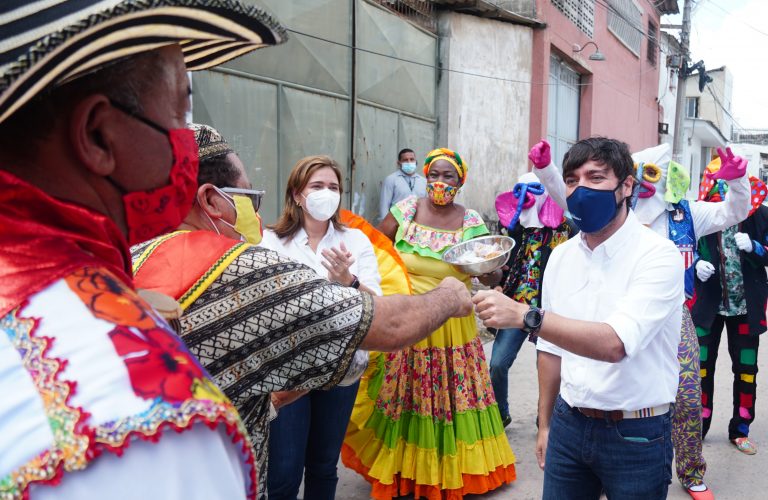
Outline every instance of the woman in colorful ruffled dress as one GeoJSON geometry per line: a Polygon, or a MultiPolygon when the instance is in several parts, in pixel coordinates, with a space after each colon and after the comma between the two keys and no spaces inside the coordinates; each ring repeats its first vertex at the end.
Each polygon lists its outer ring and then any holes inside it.
{"type": "MultiPolygon", "coordinates": [[[[342,450],[343,463],[361,474],[372,484],[372,498],[387,499],[409,494],[430,499],[461,499],[464,495],[484,493],[515,480],[515,458],[507,439],[492,388],[488,369],[473,314],[462,318],[451,319],[426,339],[403,351],[380,356],[365,375],[367,391],[360,391],[342,450]]],[[[467,177],[467,166],[456,152],[442,148],[431,151],[425,160],[424,173],[428,182],[426,198],[410,197],[393,206],[378,228],[392,239],[408,270],[414,294],[421,294],[433,289],[445,276],[453,276],[471,286],[470,276],[461,274],[440,259],[442,254],[451,245],[490,233],[478,213],[452,202],[467,177]]]]}

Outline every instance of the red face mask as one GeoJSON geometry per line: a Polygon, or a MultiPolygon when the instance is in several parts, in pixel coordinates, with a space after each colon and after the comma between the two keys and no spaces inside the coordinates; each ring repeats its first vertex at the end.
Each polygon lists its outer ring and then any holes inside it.
{"type": "Polygon", "coordinates": [[[163,187],[145,191],[128,192],[112,179],[109,180],[123,193],[123,201],[128,232],[127,238],[129,245],[134,245],[171,231],[177,229],[191,209],[195,198],[199,163],[198,150],[193,131],[189,129],[167,129],[136,113],[121,104],[111,101],[112,106],[167,136],[172,148],[173,162],[169,177],[170,183],[163,187]]]}

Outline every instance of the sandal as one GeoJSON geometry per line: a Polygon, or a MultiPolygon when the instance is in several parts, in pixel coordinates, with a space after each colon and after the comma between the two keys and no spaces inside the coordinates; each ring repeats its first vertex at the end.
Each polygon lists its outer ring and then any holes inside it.
{"type": "Polygon", "coordinates": [[[747,437],[740,437],[731,440],[738,450],[743,453],[749,455],[755,455],[757,452],[757,448],[755,444],[747,437]]]}

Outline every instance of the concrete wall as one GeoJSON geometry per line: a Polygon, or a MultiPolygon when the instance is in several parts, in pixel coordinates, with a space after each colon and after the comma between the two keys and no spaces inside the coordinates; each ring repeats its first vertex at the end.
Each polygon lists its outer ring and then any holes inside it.
{"type": "MultiPolygon", "coordinates": [[[[664,64],[659,53],[655,67],[647,59],[648,41],[644,37],[639,55],[633,54],[608,28],[608,9],[600,5],[595,6],[593,35],[591,39],[550,2],[540,2],[538,18],[547,24],[546,30],[534,30],[532,102],[530,121],[530,140],[532,144],[547,135],[548,97],[549,60],[551,54],[556,54],[582,74],[582,93],[580,103],[580,115],[579,138],[601,135],[620,139],[628,143],[632,151],[658,145],[658,133],[659,109],[656,99],[658,95],[659,70],[664,64]],[[579,53],[573,53],[573,45],[578,44],[583,47],[589,41],[594,41],[606,57],[606,61],[592,61],[587,58],[595,51],[591,45],[579,53]]],[[[649,18],[658,26],[660,22],[658,15],[648,2],[635,2],[643,11],[642,27],[645,32],[649,18]]]]}
{"type": "Polygon", "coordinates": [[[458,13],[442,13],[439,20],[439,60],[442,68],[497,77],[493,79],[444,70],[439,73],[438,94],[438,144],[458,151],[470,166],[467,183],[459,195],[458,202],[479,211],[487,221],[498,221],[494,203],[497,195],[512,188],[520,175],[528,170],[528,121],[530,100],[532,33],[530,28],[458,13]]]}

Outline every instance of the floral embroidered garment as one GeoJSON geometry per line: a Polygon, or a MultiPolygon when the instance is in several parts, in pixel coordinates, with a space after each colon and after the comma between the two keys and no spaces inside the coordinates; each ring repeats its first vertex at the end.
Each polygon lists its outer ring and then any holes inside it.
{"type": "Polygon", "coordinates": [[[254,498],[256,490],[252,450],[243,425],[234,407],[210,380],[207,374],[178,338],[142,299],[103,268],[83,268],[56,282],[0,319],[0,356],[3,368],[0,388],[7,396],[0,410],[0,449],[4,450],[0,462],[0,493],[5,498],[103,498],[123,487],[131,489],[130,498],[140,498],[142,491],[151,496],[191,498],[204,493],[207,498],[254,498]],[[171,455],[168,461],[159,463],[147,457],[171,455]],[[223,476],[214,480],[211,467],[223,476]],[[193,433],[175,434],[187,429],[199,429],[193,433]],[[90,465],[95,461],[99,463],[92,473],[90,465]]]}
{"type": "Polygon", "coordinates": [[[83,206],[58,200],[0,169],[0,368],[0,498],[66,499],[141,498],[186,498],[239,499],[256,497],[256,475],[252,450],[245,428],[232,405],[164,321],[132,290],[127,244],[112,220],[83,206]]]}
{"type": "MultiPolygon", "coordinates": [[[[376,355],[363,378],[342,451],[343,464],[361,473],[372,485],[372,498],[389,499],[408,494],[431,499],[459,499],[468,494],[480,494],[515,480],[515,458],[507,440],[493,392],[481,342],[477,335],[475,319],[473,314],[466,317],[450,319],[426,339],[407,349],[394,353],[376,355]]],[[[423,226],[415,222],[416,198],[410,197],[390,209],[399,224],[395,245],[407,267],[415,295],[434,289],[444,277],[453,276],[470,286],[469,276],[459,274],[451,267],[440,260],[440,254],[453,244],[489,233],[480,216],[472,210],[466,210],[463,228],[456,231],[447,231],[423,226]]]]}

